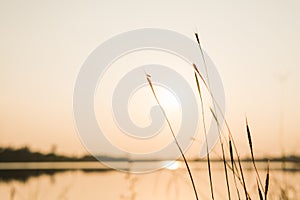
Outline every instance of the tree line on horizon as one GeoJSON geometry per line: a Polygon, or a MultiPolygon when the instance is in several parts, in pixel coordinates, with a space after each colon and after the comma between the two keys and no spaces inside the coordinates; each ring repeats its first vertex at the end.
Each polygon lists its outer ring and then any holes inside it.
{"type": "MultiPolygon", "coordinates": [[[[98,161],[91,155],[87,155],[80,157],[73,157],[62,155],[57,155],[59,154],[53,152],[49,153],[43,153],[35,151],[30,150],[30,148],[26,146],[24,147],[19,148],[5,147],[0,147],[0,162],[42,162],[49,161],[47,162],[56,161],[70,161],[68,162],[77,161],[98,161]]],[[[284,157],[286,158],[276,157],[275,157],[269,160],[271,161],[283,161],[283,160],[287,162],[300,162],[300,155],[291,155],[289,156],[284,157]]],[[[101,160],[127,160],[124,158],[116,158],[108,156],[99,156],[101,160]]],[[[265,161],[264,157],[259,159],[255,159],[258,161],[265,161]]],[[[243,159],[243,161],[249,161],[248,157],[243,159]]],[[[198,159],[194,161],[200,161],[198,159]]],[[[214,160],[217,161],[219,160],[214,160]]]]}

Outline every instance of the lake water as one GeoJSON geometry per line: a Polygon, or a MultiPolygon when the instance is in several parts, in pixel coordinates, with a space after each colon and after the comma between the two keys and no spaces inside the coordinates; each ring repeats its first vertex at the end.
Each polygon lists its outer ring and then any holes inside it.
{"type": "MultiPolygon", "coordinates": [[[[165,199],[180,200],[195,199],[191,184],[186,170],[183,163],[179,162],[177,166],[172,168],[159,170],[151,173],[137,174],[131,174],[108,169],[99,162],[63,162],[59,163],[0,163],[0,200],[23,199],[28,199],[33,200],[40,199],[44,200],[63,199],[79,200],[84,199],[125,200],[167,200],[165,199]]],[[[300,199],[300,168],[299,163],[286,163],[286,171],[281,170],[281,163],[271,163],[270,178],[270,186],[269,199],[274,200],[279,199],[283,199],[283,196],[288,196],[288,199],[300,199]]],[[[211,196],[206,162],[192,162],[190,164],[200,199],[211,199],[211,196]]],[[[227,191],[224,173],[221,162],[212,163],[212,174],[215,198],[220,200],[227,199],[227,191]]],[[[253,171],[251,163],[243,163],[247,187],[252,199],[258,199],[255,170],[253,171]]],[[[229,179],[232,199],[238,199],[236,190],[231,172],[229,172],[229,179]]],[[[266,163],[258,163],[259,173],[264,182],[266,172],[266,163]]],[[[243,200],[244,194],[240,183],[238,187],[243,200]]]]}

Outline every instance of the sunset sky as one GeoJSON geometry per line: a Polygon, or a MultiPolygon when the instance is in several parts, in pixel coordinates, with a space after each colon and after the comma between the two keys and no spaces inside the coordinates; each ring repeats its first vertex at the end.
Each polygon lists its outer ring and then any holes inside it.
{"type": "MultiPolygon", "coordinates": [[[[168,29],[178,32],[194,40],[194,32],[198,32],[204,49],[214,62],[222,78],[226,97],[226,116],[243,156],[247,151],[247,144],[245,126],[245,116],[247,116],[252,132],[256,154],[263,156],[281,154],[281,136],[283,138],[285,151],[289,154],[299,154],[300,128],[298,120],[300,113],[300,95],[299,91],[300,81],[300,1],[216,1],[212,2],[191,0],[185,1],[89,1],[33,1],[0,1],[0,95],[0,146],[4,147],[8,146],[19,147],[26,145],[37,151],[49,152],[54,144],[58,152],[70,155],[80,155],[87,153],[77,134],[72,110],[73,92],[76,79],[82,64],[91,52],[99,45],[116,34],[135,29],[149,27],[168,29]],[[282,126],[283,136],[279,134],[282,126]]],[[[195,147],[192,154],[196,155],[197,148],[195,147]]]]}

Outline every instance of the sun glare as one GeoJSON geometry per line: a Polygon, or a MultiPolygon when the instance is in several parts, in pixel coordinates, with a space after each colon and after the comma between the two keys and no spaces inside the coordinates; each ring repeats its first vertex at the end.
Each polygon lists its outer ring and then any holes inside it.
{"type": "Polygon", "coordinates": [[[179,162],[177,161],[169,161],[166,165],[166,169],[171,170],[177,170],[179,167],[179,162]]]}

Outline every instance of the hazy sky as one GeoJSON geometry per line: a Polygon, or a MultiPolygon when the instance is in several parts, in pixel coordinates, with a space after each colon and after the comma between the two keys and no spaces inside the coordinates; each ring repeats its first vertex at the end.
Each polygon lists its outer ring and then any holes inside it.
{"type": "Polygon", "coordinates": [[[280,120],[283,124],[285,148],[288,153],[299,153],[300,127],[297,120],[300,114],[300,95],[299,90],[300,78],[300,3],[296,1],[209,1],[140,1],[0,1],[0,8],[0,111],[0,146],[19,146],[28,145],[37,150],[49,151],[52,145],[56,144],[59,152],[77,155],[86,152],[76,133],[72,109],[72,98],[75,81],[81,65],[93,49],[106,40],[117,34],[134,29],[148,27],[163,28],[173,30],[192,38],[195,31],[199,33],[205,50],[216,64],[224,84],[227,104],[227,117],[241,150],[247,144],[245,132],[245,115],[247,115],[252,131],[254,143],[257,154],[272,155],[280,153],[280,120]],[[278,78],[283,75],[287,76],[287,80],[281,84],[278,78]],[[283,112],[283,121],[279,118],[281,109],[283,112]],[[280,100],[284,108],[280,109],[280,100]],[[283,90],[279,90],[282,84],[283,90]]]}

